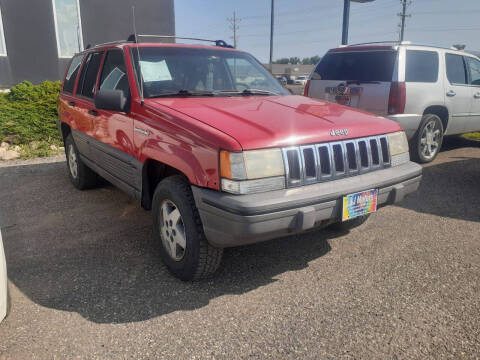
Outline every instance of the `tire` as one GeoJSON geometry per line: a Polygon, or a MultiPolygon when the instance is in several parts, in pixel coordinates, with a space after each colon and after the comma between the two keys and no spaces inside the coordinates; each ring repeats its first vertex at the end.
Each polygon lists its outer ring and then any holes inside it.
{"type": "Polygon", "coordinates": [[[444,131],[442,122],[439,116],[432,114],[425,114],[422,118],[419,128],[412,140],[410,145],[411,149],[411,155],[413,160],[419,163],[427,163],[433,161],[440,151],[443,141],[443,137],[444,131]]]}
{"type": "Polygon", "coordinates": [[[74,142],[73,138],[70,133],[65,140],[65,150],[67,161],[67,168],[70,180],[75,187],[80,190],[90,189],[96,186],[98,179],[98,175],[85,165],[80,158],[80,154],[74,142]]]}
{"type": "Polygon", "coordinates": [[[155,241],[159,241],[160,249],[160,254],[164,263],[172,274],[184,281],[196,280],[210,276],[218,269],[223,255],[223,249],[214,247],[209,244],[204,233],[199,213],[196,207],[189,183],[183,176],[175,175],[164,179],[158,185],[154,193],[152,210],[155,241]]]}
{"type": "Polygon", "coordinates": [[[330,229],[336,231],[348,231],[361,225],[365,223],[368,219],[370,215],[369,213],[368,215],[366,215],[360,216],[350,220],[337,222],[332,224],[327,227],[330,229]]]}

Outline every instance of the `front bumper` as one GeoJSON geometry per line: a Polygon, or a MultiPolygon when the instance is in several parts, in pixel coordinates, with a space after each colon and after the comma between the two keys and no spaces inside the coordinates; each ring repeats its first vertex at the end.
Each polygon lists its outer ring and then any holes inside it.
{"type": "Polygon", "coordinates": [[[417,190],[422,176],[422,167],[415,163],[409,162],[402,165],[329,182],[320,183],[299,187],[248,195],[235,195],[203,188],[192,186],[192,190],[208,241],[214,246],[221,247],[230,247],[259,242],[294,233],[302,232],[329,222],[340,221],[342,208],[342,196],[370,189],[378,189],[378,207],[399,202],[407,195],[417,190]]]}

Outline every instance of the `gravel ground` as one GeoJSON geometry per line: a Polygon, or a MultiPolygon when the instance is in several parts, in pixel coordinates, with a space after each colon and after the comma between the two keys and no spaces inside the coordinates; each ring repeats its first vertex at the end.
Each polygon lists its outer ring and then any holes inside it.
{"type": "Polygon", "coordinates": [[[158,259],[158,248],[151,238],[151,215],[111,185],[84,192],[77,191],[69,184],[64,163],[18,165],[0,169],[0,224],[3,229],[12,304],[11,313],[0,326],[0,359],[182,359],[233,358],[312,359],[480,359],[480,143],[453,138],[448,140],[445,149],[434,163],[424,168],[424,178],[419,192],[398,205],[381,209],[363,226],[346,233],[315,232],[226,251],[223,264],[215,278],[197,283],[183,283],[170,276],[158,259]]]}

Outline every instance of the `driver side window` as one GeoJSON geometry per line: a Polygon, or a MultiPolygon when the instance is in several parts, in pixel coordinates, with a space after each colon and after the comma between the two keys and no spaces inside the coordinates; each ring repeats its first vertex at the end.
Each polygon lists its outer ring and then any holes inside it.
{"type": "Polygon", "coordinates": [[[469,67],[470,75],[470,84],[473,85],[480,86],[480,61],[470,57],[466,57],[467,63],[469,67]]]}
{"type": "Polygon", "coordinates": [[[126,98],[129,98],[130,94],[128,79],[126,71],[126,66],[124,61],[123,52],[120,50],[111,50],[107,52],[102,71],[100,82],[100,90],[122,90],[126,98]]]}

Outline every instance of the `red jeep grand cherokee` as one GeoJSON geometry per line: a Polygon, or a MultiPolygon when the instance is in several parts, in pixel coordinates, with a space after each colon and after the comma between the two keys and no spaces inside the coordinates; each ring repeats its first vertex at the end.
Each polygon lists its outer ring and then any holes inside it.
{"type": "Polygon", "coordinates": [[[163,260],[172,273],[184,280],[196,279],[213,273],[220,264],[223,248],[257,242],[328,225],[345,228],[360,224],[378,207],[397,202],[418,188],[422,171],[420,166],[409,161],[408,144],[404,133],[396,122],[339,105],[290,94],[249,54],[223,46],[211,46],[122,42],[94,47],[74,56],[66,73],[59,104],[59,125],[65,144],[70,180],[79,190],[94,186],[99,175],[140,201],[143,208],[152,210],[155,239],[159,240],[163,260]]]}

